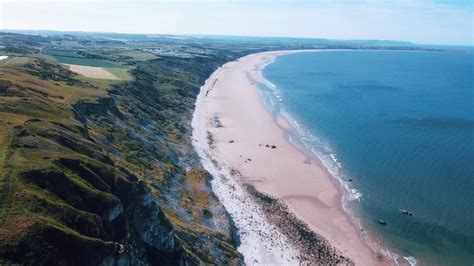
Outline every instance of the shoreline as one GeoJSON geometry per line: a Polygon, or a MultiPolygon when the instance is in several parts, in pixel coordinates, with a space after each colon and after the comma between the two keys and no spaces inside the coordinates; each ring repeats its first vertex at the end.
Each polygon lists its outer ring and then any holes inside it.
{"type": "MultiPolygon", "coordinates": [[[[267,84],[260,71],[267,65],[273,62],[277,56],[293,53],[310,52],[319,52],[317,50],[266,52],[248,55],[232,62],[227,63],[213,73],[201,90],[196,103],[196,108],[193,118],[193,144],[201,157],[204,167],[216,178],[212,181],[213,189],[220,180],[216,176],[227,176],[221,170],[226,168],[231,181],[235,182],[232,186],[240,186],[239,196],[253,198],[244,186],[249,184],[259,192],[283,203],[291,213],[308,226],[316,235],[321,237],[337,250],[333,255],[335,259],[339,254],[349,259],[356,264],[375,265],[390,263],[385,259],[381,259],[365,240],[360,231],[350,220],[342,205],[343,190],[336,182],[319,158],[314,158],[289,140],[289,132],[292,127],[284,116],[275,116],[265,107],[256,83],[267,84]]],[[[215,192],[234,219],[239,215],[232,207],[237,203],[225,199],[230,193],[223,188],[215,192]]],[[[280,226],[276,237],[287,243],[292,235],[285,235],[280,226]]],[[[296,244],[292,241],[290,250],[293,255],[301,250],[301,244],[296,244]]],[[[245,238],[240,250],[247,259],[245,238]]],[[[263,249],[260,254],[249,255],[255,260],[266,254],[263,249]]],[[[242,227],[247,227],[236,221],[236,225],[242,236],[242,227]]],[[[261,204],[248,209],[262,210],[261,204]]],[[[297,260],[287,262],[302,263],[301,257],[297,256],[297,260]]],[[[261,242],[266,238],[252,239],[261,242]]],[[[273,264],[280,261],[268,261],[273,264]]]]}

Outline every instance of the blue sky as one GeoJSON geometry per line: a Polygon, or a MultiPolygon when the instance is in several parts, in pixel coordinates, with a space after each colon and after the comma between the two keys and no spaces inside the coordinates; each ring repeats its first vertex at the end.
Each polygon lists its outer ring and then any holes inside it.
{"type": "Polygon", "coordinates": [[[276,0],[157,0],[31,0],[0,0],[0,29],[41,29],[87,31],[138,33],[195,34],[300,37],[328,38],[333,39],[384,39],[410,41],[426,44],[456,44],[473,45],[474,10],[472,1],[430,1],[426,0],[410,1],[385,1],[363,0],[359,1],[299,0],[288,1],[276,0]]]}

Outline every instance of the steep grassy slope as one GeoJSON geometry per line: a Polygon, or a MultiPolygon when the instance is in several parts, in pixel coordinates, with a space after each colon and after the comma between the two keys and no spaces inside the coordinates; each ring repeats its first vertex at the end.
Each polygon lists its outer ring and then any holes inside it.
{"type": "MultiPolygon", "coordinates": [[[[46,263],[57,256],[59,261],[67,255],[73,254],[75,249],[81,252],[90,252],[91,256],[78,258],[78,262],[89,259],[94,261],[99,253],[114,251],[114,244],[96,237],[103,233],[103,218],[110,218],[114,209],[122,208],[120,200],[109,191],[97,188],[63,164],[63,160],[80,160],[92,167],[103,168],[111,162],[92,141],[83,138],[83,130],[75,118],[71,106],[79,99],[93,99],[105,95],[104,91],[87,86],[84,82],[74,79],[72,74],[59,66],[35,59],[30,59],[8,67],[0,69],[0,76],[2,85],[0,95],[0,115],[3,126],[2,131],[2,175],[0,223],[1,255],[14,262],[39,262],[46,263]],[[81,245],[82,241],[89,245],[81,245]]],[[[110,170],[111,181],[129,183],[125,176],[110,170]]]]}
{"type": "Polygon", "coordinates": [[[241,263],[241,258],[235,248],[232,226],[224,209],[213,195],[208,183],[209,177],[200,167],[190,143],[190,121],[195,97],[199,87],[214,68],[227,60],[227,56],[185,59],[171,57],[131,63],[136,65],[131,74],[134,79],[124,83],[114,83],[94,80],[84,80],[60,65],[43,57],[40,52],[46,40],[40,38],[36,41],[28,37],[15,38],[8,48],[13,55],[10,61],[0,67],[0,263],[93,265],[98,264],[160,264],[241,263]]]}

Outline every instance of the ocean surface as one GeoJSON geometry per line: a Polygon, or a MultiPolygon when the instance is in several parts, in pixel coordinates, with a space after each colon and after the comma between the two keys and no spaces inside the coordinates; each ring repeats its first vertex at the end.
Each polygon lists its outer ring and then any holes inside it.
{"type": "Polygon", "coordinates": [[[269,82],[260,86],[265,104],[276,115],[283,115],[293,123],[295,130],[289,134],[292,141],[317,155],[330,171],[345,188],[344,205],[370,234],[373,241],[380,243],[397,257],[399,262],[438,265],[474,265],[474,96],[473,71],[474,57],[471,50],[460,52],[375,51],[328,51],[316,53],[304,53],[282,56],[264,68],[262,73],[269,82]],[[413,215],[404,215],[401,210],[406,210],[413,215]],[[379,219],[386,221],[386,225],[378,224],[379,219]]]}

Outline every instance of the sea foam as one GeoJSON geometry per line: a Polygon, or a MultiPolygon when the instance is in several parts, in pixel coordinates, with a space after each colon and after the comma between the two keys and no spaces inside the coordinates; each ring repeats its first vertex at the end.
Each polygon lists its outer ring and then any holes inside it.
{"type": "Polygon", "coordinates": [[[415,257],[409,256],[404,256],[404,259],[412,266],[413,266],[417,265],[417,261],[415,257]]]}
{"type": "MultiPolygon", "coordinates": [[[[288,137],[290,142],[299,148],[304,151],[310,152],[314,157],[318,159],[329,172],[340,184],[344,189],[342,206],[347,210],[347,202],[356,200],[360,201],[362,197],[362,193],[347,182],[349,178],[348,174],[344,170],[342,164],[337,158],[337,156],[328,143],[313,134],[300,123],[287,111],[283,105],[283,98],[281,90],[276,85],[265,78],[264,78],[262,73],[263,83],[259,87],[263,101],[268,110],[272,112],[276,116],[281,116],[292,126],[288,137]]],[[[266,64],[261,67],[260,71],[262,72],[265,67],[270,64],[266,64]]]]}

